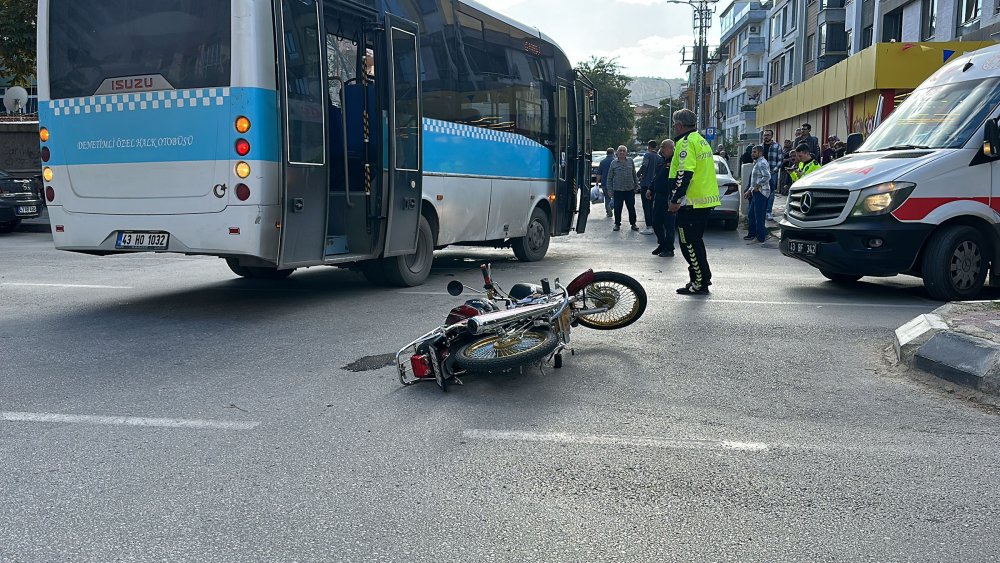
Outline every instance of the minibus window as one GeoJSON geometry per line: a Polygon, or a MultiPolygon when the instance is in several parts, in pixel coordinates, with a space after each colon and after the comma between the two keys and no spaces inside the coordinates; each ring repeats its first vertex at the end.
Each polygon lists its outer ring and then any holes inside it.
{"type": "Polygon", "coordinates": [[[918,89],[875,130],[861,148],[863,152],[915,147],[924,148],[959,148],[964,146],[1000,102],[1000,77],[984,80],[959,82],[918,89]]]}

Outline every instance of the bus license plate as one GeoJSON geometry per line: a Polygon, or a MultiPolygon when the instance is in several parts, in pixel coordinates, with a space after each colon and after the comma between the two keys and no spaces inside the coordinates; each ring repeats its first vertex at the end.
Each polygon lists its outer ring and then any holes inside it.
{"type": "Polygon", "coordinates": [[[815,256],[817,253],[817,243],[812,242],[794,241],[789,241],[789,249],[792,253],[811,256],[815,256]]]}
{"type": "Polygon", "coordinates": [[[169,235],[165,233],[147,232],[118,231],[115,247],[116,249],[135,250],[166,250],[168,245],[169,235]]]}
{"type": "Polygon", "coordinates": [[[29,215],[37,213],[37,206],[18,206],[16,209],[16,215],[29,215]]]}

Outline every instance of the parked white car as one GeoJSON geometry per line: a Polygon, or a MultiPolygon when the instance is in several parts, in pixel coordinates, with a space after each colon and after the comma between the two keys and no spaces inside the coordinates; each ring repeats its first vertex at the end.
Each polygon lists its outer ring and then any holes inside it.
{"type": "Polygon", "coordinates": [[[736,230],[739,224],[741,197],[738,181],[733,177],[726,161],[723,157],[716,155],[714,159],[720,196],[722,204],[712,209],[710,219],[722,220],[726,230],[736,230]]]}

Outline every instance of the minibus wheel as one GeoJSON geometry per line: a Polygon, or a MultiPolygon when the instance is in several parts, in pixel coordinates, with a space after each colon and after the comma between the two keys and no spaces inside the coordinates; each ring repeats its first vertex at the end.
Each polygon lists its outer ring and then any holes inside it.
{"type": "Polygon", "coordinates": [[[389,285],[401,287],[410,287],[420,285],[428,278],[433,264],[434,234],[427,219],[422,214],[419,220],[417,246],[414,254],[385,258],[380,261],[382,275],[368,276],[369,281],[379,284],[384,283],[389,285]]]}
{"type": "Polygon", "coordinates": [[[956,301],[974,298],[984,285],[989,265],[987,248],[982,235],[977,229],[967,226],[949,226],[940,230],[933,235],[926,248],[922,263],[922,275],[925,287],[932,298],[944,301],[956,301]]]}
{"type": "Polygon", "coordinates": [[[512,239],[511,244],[515,255],[521,262],[532,262],[542,260],[547,252],[550,241],[549,219],[546,213],[540,208],[536,207],[530,217],[525,236],[512,239]]]}

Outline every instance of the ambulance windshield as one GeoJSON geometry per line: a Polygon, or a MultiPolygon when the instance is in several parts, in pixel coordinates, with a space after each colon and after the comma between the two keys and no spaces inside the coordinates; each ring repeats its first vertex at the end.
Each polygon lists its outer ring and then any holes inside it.
{"type": "Polygon", "coordinates": [[[858,152],[889,150],[896,148],[960,148],[964,146],[1000,102],[1000,77],[982,80],[948,83],[916,90],[870,136],[858,152]]]}

